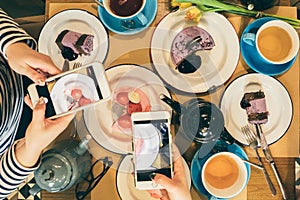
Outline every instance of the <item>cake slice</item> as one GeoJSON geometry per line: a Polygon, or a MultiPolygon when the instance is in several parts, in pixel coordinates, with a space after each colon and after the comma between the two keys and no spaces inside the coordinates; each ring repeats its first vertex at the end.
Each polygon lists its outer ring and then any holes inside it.
{"type": "Polygon", "coordinates": [[[93,50],[93,40],[94,36],[89,34],[82,34],[74,31],[68,30],[63,30],[58,36],[55,41],[61,51],[64,58],[69,60],[70,61],[75,60],[78,56],[79,55],[87,55],[89,56],[93,50]]]}
{"type": "Polygon", "coordinates": [[[261,91],[255,92],[245,93],[240,103],[242,108],[245,109],[248,117],[248,122],[251,124],[264,124],[268,122],[268,118],[269,112],[267,111],[266,104],[265,96],[264,92],[260,90],[261,91]]]}
{"type": "Polygon", "coordinates": [[[192,53],[201,50],[211,50],[215,45],[215,43],[211,35],[205,30],[197,26],[193,26],[182,29],[177,35],[176,35],[172,43],[171,48],[171,57],[172,61],[176,66],[185,58],[192,53]]]}

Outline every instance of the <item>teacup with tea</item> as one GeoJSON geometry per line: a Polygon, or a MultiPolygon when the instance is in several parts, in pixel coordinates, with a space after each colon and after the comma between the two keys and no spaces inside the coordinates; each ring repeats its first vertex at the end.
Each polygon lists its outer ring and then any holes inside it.
{"type": "Polygon", "coordinates": [[[133,23],[137,22],[142,25],[146,25],[148,21],[144,14],[143,13],[144,8],[146,4],[146,0],[103,0],[103,5],[105,10],[112,16],[121,20],[122,21],[130,21],[133,23]]]}
{"type": "Polygon", "coordinates": [[[253,59],[258,59],[263,63],[275,65],[279,65],[287,63],[294,59],[298,52],[299,48],[299,38],[297,33],[295,29],[289,24],[281,20],[272,20],[265,23],[258,28],[257,32],[250,32],[243,34],[242,39],[245,43],[254,47],[255,51],[251,52],[253,59]]]}
{"type": "Polygon", "coordinates": [[[202,182],[206,190],[213,196],[219,198],[231,198],[237,195],[242,192],[245,187],[247,183],[247,179],[248,175],[246,166],[240,157],[231,152],[220,152],[215,154],[208,158],[208,159],[203,166],[201,177],[202,177],[202,182]]]}

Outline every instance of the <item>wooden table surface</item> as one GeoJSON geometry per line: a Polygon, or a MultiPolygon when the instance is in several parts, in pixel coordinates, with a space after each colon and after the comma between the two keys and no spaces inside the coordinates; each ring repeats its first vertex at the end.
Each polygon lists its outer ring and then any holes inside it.
{"type": "MultiPolygon", "coordinates": [[[[299,156],[299,58],[292,68],[288,72],[281,76],[277,77],[288,89],[293,100],[294,112],[293,120],[287,133],[280,140],[271,146],[271,150],[275,158],[275,161],[288,193],[289,199],[295,199],[295,188],[294,184],[295,180],[294,157],[299,156]]],[[[282,199],[280,191],[274,175],[269,165],[265,163],[268,171],[275,186],[278,194],[274,197],[272,197],[264,179],[264,177],[261,171],[251,167],[251,177],[247,187],[237,199],[282,199]]],[[[59,11],[71,8],[79,8],[88,10],[97,16],[97,7],[92,0],[46,0],[46,20],[59,11]]],[[[94,199],[120,199],[115,184],[116,169],[111,169],[108,173],[93,191],[89,198],[94,199]],[[102,198],[98,198],[100,194],[102,198]]],[[[123,63],[134,63],[142,65],[146,63],[150,63],[149,52],[146,50],[147,58],[140,59],[136,57],[128,56],[123,56],[115,60],[115,55],[109,54],[104,64],[108,67],[123,63]]],[[[149,29],[140,34],[128,37],[124,36],[119,36],[109,31],[110,37],[114,38],[118,44],[113,43],[109,45],[111,49],[122,45],[121,42],[125,40],[129,41],[148,42],[153,30],[149,29]]],[[[60,200],[75,199],[74,192],[74,187],[69,190],[61,193],[54,193],[42,192],[42,200],[60,200]]],[[[267,11],[292,17],[296,17],[296,8],[287,7],[290,1],[281,1],[281,6],[273,8],[267,11]]],[[[156,17],[150,27],[154,27],[168,11],[168,1],[158,0],[158,9],[156,17]]],[[[248,70],[241,58],[238,66],[234,74],[226,84],[230,83],[234,78],[248,70]]],[[[228,16],[228,18],[238,33],[239,32],[241,16],[228,16]]],[[[253,151],[247,147],[244,148],[249,157],[250,161],[257,162],[253,151]]],[[[95,148],[100,157],[110,153],[98,146],[95,148]]],[[[205,199],[192,187],[192,193],[193,199],[205,199]]],[[[222,88],[216,93],[222,93],[222,88]]],[[[116,160],[121,159],[116,154],[116,160]]],[[[93,154],[96,158],[98,156],[93,154]]]]}

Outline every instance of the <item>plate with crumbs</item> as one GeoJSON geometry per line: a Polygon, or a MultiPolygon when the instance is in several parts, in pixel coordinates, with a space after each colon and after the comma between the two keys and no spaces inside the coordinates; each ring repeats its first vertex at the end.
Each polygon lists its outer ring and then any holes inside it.
{"type": "MultiPolygon", "coordinates": [[[[239,41],[235,30],[231,24],[223,15],[212,12],[203,13],[199,22],[190,21],[185,19],[186,10],[179,10],[168,14],[159,22],[152,36],[151,45],[151,58],[155,68],[160,77],[169,85],[181,91],[191,93],[202,93],[219,86],[228,80],[234,71],[237,65],[239,57],[239,41]],[[200,67],[198,67],[196,71],[185,73],[179,72],[178,63],[173,61],[177,59],[173,49],[176,48],[179,55],[185,55],[185,50],[192,48],[199,44],[204,48],[194,48],[193,52],[201,58],[200,67]],[[182,39],[175,45],[177,37],[183,33],[185,29],[193,27],[199,29],[204,34],[185,36],[191,38],[188,40],[182,39]],[[210,34],[211,42],[206,43],[206,47],[211,43],[215,44],[210,48],[206,48],[201,43],[207,40],[205,36],[210,34]]],[[[188,51],[190,56],[192,51],[188,51]]],[[[188,35],[190,31],[186,31],[188,35]]]]}
{"type": "Polygon", "coordinates": [[[75,63],[88,64],[95,61],[103,63],[105,61],[109,46],[108,35],[106,30],[99,19],[95,16],[87,11],[76,9],[62,11],[51,17],[44,26],[41,31],[38,42],[38,51],[49,56],[50,56],[56,66],[62,69],[65,59],[69,61],[71,67],[75,63]]]}

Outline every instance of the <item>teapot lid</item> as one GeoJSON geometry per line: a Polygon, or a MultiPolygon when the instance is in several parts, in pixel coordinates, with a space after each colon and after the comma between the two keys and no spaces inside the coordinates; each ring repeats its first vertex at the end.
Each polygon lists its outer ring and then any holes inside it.
{"type": "Polygon", "coordinates": [[[214,141],[219,138],[220,135],[224,128],[224,120],[222,112],[213,104],[204,100],[200,99],[194,99],[189,102],[189,106],[185,113],[185,116],[183,120],[183,127],[186,134],[189,138],[193,138],[193,140],[202,143],[206,143],[214,141]]]}
{"type": "Polygon", "coordinates": [[[50,192],[57,192],[62,190],[67,187],[71,180],[72,176],[72,168],[70,163],[67,158],[57,153],[53,152],[49,153],[49,152],[43,155],[41,164],[39,168],[34,172],[34,177],[35,175],[36,182],[41,189],[44,189],[50,192]]]}

